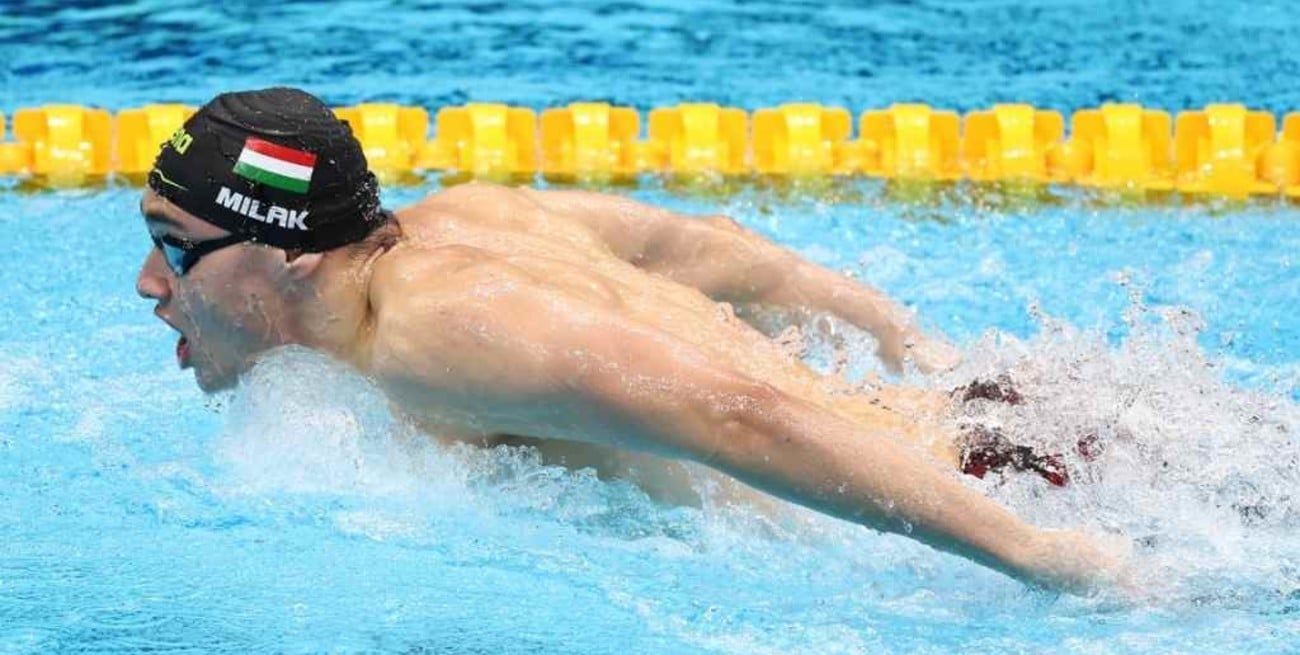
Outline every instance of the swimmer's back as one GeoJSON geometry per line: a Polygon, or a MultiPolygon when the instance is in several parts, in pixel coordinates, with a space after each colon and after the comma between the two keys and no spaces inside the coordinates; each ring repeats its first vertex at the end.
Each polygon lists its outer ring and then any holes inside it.
{"type": "Polygon", "coordinates": [[[482,183],[470,183],[443,190],[397,212],[406,238],[411,241],[436,243],[451,242],[474,246],[502,255],[531,253],[574,256],[581,255],[591,263],[607,258],[616,260],[601,238],[587,226],[566,213],[551,211],[524,190],[482,183]]]}
{"type": "MultiPolygon", "coordinates": [[[[438,325],[403,325],[406,315],[421,305],[436,304],[471,312],[489,302],[494,312],[508,315],[518,326],[520,336],[550,328],[525,312],[517,313],[508,298],[522,288],[533,294],[556,294],[580,309],[580,315],[567,315],[566,320],[583,321],[614,317],[691,344],[712,362],[844,414],[893,431],[906,431],[908,423],[900,414],[860,396],[832,392],[827,382],[755,329],[734,316],[727,305],[715,302],[697,290],[645,271],[613,254],[588,225],[564,212],[547,210],[520,191],[488,185],[468,185],[447,190],[397,212],[403,235],[401,243],[377,260],[372,279],[372,300],[379,322],[395,328],[396,338],[424,340],[429,348],[456,348],[448,343],[439,344],[438,325]]],[[[504,384],[529,372],[518,362],[492,373],[504,384]]],[[[466,352],[463,366],[495,366],[466,352]]]]}

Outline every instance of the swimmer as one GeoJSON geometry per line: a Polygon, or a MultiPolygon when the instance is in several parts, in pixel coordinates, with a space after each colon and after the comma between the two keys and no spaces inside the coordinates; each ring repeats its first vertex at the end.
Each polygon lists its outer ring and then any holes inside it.
{"type": "Polygon", "coordinates": [[[776,497],[878,530],[900,533],[1032,583],[1070,590],[1093,588],[1117,576],[1119,561],[1079,532],[1037,529],[957,479],[957,471],[972,462],[988,464],[984,449],[963,456],[962,438],[938,420],[951,401],[947,395],[887,386],[872,394],[841,392],[730,311],[730,306],[776,306],[832,314],[873,333],[886,366],[897,369],[909,358],[922,370],[944,369],[959,360],[953,347],[919,333],[904,310],[880,292],[808,262],[723,217],[692,219],[616,196],[471,184],[450,188],[393,213],[380,207],[377,184],[350,129],[316,98],[297,89],[278,88],[220,95],[202,108],[162,147],[140,206],[154,245],[137,276],[138,294],[156,302],[155,314],[180,333],[176,358],[208,393],[233,386],[261,352],[290,343],[312,348],[348,364],[375,382],[400,415],[438,436],[482,443],[525,442],[560,451],[574,463],[587,457],[653,457],[699,463],[776,497]]]}

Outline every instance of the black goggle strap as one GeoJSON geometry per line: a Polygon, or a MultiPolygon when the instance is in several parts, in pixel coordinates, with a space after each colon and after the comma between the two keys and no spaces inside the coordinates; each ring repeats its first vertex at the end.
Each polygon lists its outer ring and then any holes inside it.
{"type": "Polygon", "coordinates": [[[183,275],[191,268],[204,256],[222,248],[252,240],[253,236],[245,234],[233,234],[228,236],[196,243],[166,235],[154,237],[154,242],[162,251],[168,264],[177,275],[183,275]]]}

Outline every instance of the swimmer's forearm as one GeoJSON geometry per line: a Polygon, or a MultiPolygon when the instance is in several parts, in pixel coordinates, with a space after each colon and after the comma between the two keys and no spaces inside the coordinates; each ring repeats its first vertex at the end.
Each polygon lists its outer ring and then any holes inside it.
{"type": "MultiPolygon", "coordinates": [[[[888,436],[872,435],[809,404],[778,393],[772,398],[764,398],[760,409],[711,427],[725,432],[725,444],[709,454],[705,462],[767,492],[837,517],[885,531],[905,534],[944,551],[955,553],[1024,580],[1041,578],[1030,560],[1040,532],[991,500],[961,484],[954,476],[939,469],[888,436]]],[[[716,435],[700,439],[708,444],[716,435]]]]}
{"type": "Polygon", "coordinates": [[[832,314],[860,328],[868,331],[881,342],[882,350],[901,357],[906,341],[920,336],[910,311],[877,289],[815,264],[797,258],[790,266],[785,283],[774,285],[757,299],[759,303],[803,307],[832,314]]]}
{"type": "Polygon", "coordinates": [[[906,342],[920,335],[908,310],[879,290],[815,263],[723,217],[692,221],[694,236],[679,240],[684,244],[715,241],[694,266],[684,262],[683,273],[697,277],[702,290],[716,299],[736,303],[747,303],[804,309],[833,315],[871,333],[881,344],[881,350],[894,368],[900,365],[906,342]]]}
{"type": "Polygon", "coordinates": [[[905,342],[919,335],[909,311],[880,291],[811,262],[723,216],[702,217],[682,215],[621,196],[575,191],[533,191],[530,195],[547,206],[578,217],[595,230],[617,255],[684,284],[695,287],[714,299],[736,303],[753,303],[805,309],[832,314],[868,331],[880,341],[891,366],[899,366],[905,342]]]}
{"type": "Polygon", "coordinates": [[[916,326],[911,312],[879,290],[804,259],[778,246],[764,242],[754,247],[765,252],[761,255],[751,255],[747,273],[734,277],[729,287],[715,289],[714,297],[731,302],[804,309],[835,316],[872,334],[879,343],[879,356],[893,370],[900,370],[909,344],[925,339],[916,326]]]}

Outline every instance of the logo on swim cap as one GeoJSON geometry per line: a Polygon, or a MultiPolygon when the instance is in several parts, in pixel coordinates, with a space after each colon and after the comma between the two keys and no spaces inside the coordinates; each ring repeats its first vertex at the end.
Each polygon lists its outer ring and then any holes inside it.
{"type": "Polygon", "coordinates": [[[249,218],[265,223],[276,223],[279,227],[306,231],[310,228],[304,222],[309,212],[305,210],[293,210],[271,203],[245,196],[222,185],[215,199],[215,203],[249,218]]]}
{"type": "Polygon", "coordinates": [[[193,137],[189,134],[181,127],[175,131],[168,141],[179,154],[183,155],[193,142],[193,137]]]}
{"type": "Polygon", "coordinates": [[[249,180],[294,193],[307,194],[316,161],[316,154],[282,146],[251,136],[246,138],[242,151],[233,169],[234,173],[249,180]]]}

